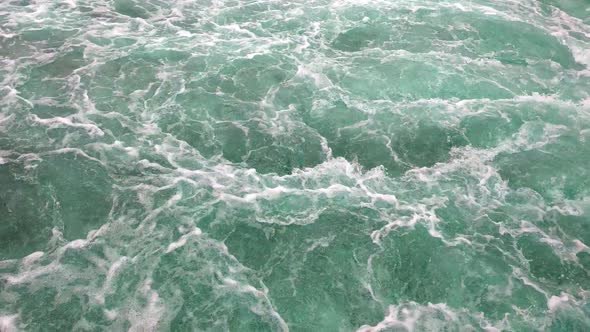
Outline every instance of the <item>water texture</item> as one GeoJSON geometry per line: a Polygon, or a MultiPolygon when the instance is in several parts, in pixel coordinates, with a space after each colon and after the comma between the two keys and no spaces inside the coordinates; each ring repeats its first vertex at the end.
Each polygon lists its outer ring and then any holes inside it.
{"type": "Polygon", "coordinates": [[[586,0],[413,1],[405,0],[63,0],[1,0],[0,9],[0,331],[590,331],[590,2],[586,0]]]}

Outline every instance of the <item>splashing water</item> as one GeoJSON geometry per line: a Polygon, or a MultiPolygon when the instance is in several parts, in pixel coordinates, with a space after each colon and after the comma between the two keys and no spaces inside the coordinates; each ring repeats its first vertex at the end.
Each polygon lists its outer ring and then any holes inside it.
{"type": "Polygon", "coordinates": [[[409,0],[146,0],[4,0],[0,10],[0,331],[193,331],[490,331],[513,330],[590,331],[590,3],[586,0],[419,1],[409,0]]]}

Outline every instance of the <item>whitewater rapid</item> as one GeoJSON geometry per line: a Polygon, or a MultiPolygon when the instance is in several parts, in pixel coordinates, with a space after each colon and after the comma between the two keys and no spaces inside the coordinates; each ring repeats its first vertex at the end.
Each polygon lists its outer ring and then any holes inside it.
{"type": "Polygon", "coordinates": [[[12,0],[0,5],[0,330],[151,331],[464,331],[542,330],[583,331],[590,329],[590,5],[583,0],[545,1],[243,0],[113,0],[12,0]]]}

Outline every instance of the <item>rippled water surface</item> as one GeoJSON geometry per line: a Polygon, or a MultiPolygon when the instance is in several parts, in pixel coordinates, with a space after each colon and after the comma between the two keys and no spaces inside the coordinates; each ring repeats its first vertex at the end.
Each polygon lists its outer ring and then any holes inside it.
{"type": "Polygon", "coordinates": [[[586,0],[413,1],[405,0],[1,0],[0,9],[0,331],[538,331],[590,331],[590,2],[586,0]]]}

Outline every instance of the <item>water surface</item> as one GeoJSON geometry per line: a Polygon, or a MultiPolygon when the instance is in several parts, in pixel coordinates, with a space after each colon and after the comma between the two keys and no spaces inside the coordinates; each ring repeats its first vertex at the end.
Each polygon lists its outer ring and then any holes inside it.
{"type": "Polygon", "coordinates": [[[590,331],[590,3],[586,0],[541,1],[313,0],[174,1],[170,0],[2,0],[0,10],[0,330],[49,331],[511,331],[590,331]]]}

